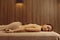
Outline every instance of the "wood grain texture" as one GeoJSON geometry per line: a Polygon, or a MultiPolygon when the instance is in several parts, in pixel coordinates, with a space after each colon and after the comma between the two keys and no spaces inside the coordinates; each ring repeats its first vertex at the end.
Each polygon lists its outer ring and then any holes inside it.
{"type": "Polygon", "coordinates": [[[0,24],[7,24],[11,22],[15,21],[15,14],[14,16],[15,12],[15,0],[0,0],[0,12],[1,10],[0,15],[0,24]]]}
{"type": "Polygon", "coordinates": [[[58,0],[57,8],[58,8],[57,12],[57,16],[58,26],[58,31],[60,34],[60,0],[58,0]]]}
{"type": "Polygon", "coordinates": [[[60,10],[59,12],[60,8],[60,1],[58,0],[24,0],[23,6],[22,7],[17,5],[16,4],[16,0],[0,0],[0,24],[6,24],[16,21],[21,21],[23,24],[34,23],[41,25],[44,24],[49,24],[53,25],[54,32],[55,31],[60,33],[60,31],[57,30],[60,30],[59,27],[60,29],[59,25],[60,27],[60,10]]]}

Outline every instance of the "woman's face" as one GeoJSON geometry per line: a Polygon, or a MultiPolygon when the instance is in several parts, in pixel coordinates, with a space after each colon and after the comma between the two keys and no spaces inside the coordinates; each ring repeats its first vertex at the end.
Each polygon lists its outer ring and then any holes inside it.
{"type": "Polygon", "coordinates": [[[52,30],[52,26],[48,25],[43,25],[42,29],[43,27],[43,31],[51,31],[52,30]]]}

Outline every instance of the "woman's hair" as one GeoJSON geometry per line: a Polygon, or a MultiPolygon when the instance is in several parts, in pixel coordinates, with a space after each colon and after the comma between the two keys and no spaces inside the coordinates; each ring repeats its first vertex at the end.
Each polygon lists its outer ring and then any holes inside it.
{"type": "Polygon", "coordinates": [[[53,25],[49,24],[45,24],[48,25],[50,25],[52,28],[51,32],[53,29],[53,25]]]}
{"type": "MultiPolygon", "coordinates": [[[[49,31],[52,31],[53,29],[53,27],[51,24],[44,24],[46,25],[50,25],[52,28],[51,30],[47,30],[49,31]]],[[[41,30],[42,31],[44,31],[42,27],[41,30]]]]}

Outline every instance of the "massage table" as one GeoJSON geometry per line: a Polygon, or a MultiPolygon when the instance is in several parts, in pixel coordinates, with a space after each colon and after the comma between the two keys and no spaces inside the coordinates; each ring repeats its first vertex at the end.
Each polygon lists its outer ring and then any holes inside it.
{"type": "Polygon", "coordinates": [[[52,31],[50,32],[46,32],[42,31],[40,32],[22,32],[10,33],[0,32],[0,40],[60,40],[60,35],[57,33],[52,31]]]}

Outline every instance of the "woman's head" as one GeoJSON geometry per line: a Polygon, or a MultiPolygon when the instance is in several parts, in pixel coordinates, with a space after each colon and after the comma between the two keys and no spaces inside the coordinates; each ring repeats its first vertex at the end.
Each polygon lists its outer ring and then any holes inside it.
{"type": "Polygon", "coordinates": [[[42,30],[45,31],[52,31],[52,29],[53,29],[51,24],[46,24],[42,25],[42,30]]]}

